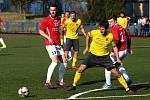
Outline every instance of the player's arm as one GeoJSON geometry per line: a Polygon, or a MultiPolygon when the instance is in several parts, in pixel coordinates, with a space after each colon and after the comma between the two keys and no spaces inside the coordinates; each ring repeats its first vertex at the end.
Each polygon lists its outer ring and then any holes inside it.
{"type": "Polygon", "coordinates": [[[4,32],[6,32],[6,29],[3,22],[1,22],[0,25],[1,25],[4,32]]]}
{"type": "Polygon", "coordinates": [[[115,41],[112,41],[113,50],[116,57],[118,63],[123,64],[119,57],[119,54],[118,49],[116,45],[115,41]]]}
{"type": "Polygon", "coordinates": [[[112,32],[114,39],[116,43],[117,46],[119,42],[119,40],[118,30],[117,29],[113,29],[112,32]]]}
{"type": "Polygon", "coordinates": [[[86,38],[86,33],[84,29],[83,25],[80,26],[82,32],[86,38]]]}
{"type": "Polygon", "coordinates": [[[133,52],[131,48],[131,35],[130,34],[126,29],[125,32],[127,39],[127,50],[129,54],[133,54],[133,52]]]}
{"type": "Polygon", "coordinates": [[[48,36],[47,36],[43,30],[39,30],[39,34],[45,38],[46,39],[48,39],[51,44],[53,44],[53,40],[48,36]]]}
{"type": "Polygon", "coordinates": [[[83,52],[84,55],[88,52],[89,48],[90,36],[88,35],[86,35],[86,46],[83,52]]]}
{"type": "Polygon", "coordinates": [[[46,39],[48,39],[51,45],[52,43],[53,45],[53,40],[47,35],[46,35],[45,31],[48,26],[48,22],[47,24],[46,20],[43,20],[40,26],[39,34],[46,39]]]}

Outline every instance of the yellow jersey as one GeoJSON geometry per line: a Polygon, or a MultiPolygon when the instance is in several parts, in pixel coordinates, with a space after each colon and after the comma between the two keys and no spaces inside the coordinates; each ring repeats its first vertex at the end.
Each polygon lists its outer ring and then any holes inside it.
{"type": "Polygon", "coordinates": [[[126,18],[118,17],[117,19],[117,23],[123,27],[125,29],[127,26],[127,18],[125,17],[126,18]]]}
{"type": "Polygon", "coordinates": [[[76,20],[74,23],[70,18],[66,20],[64,26],[65,26],[67,31],[66,32],[66,38],[73,39],[78,39],[78,32],[77,32],[80,27],[82,30],[83,26],[81,20],[82,19],[76,19],[76,20]]]}
{"type": "Polygon", "coordinates": [[[101,34],[99,29],[97,30],[93,30],[90,32],[88,32],[88,34],[92,39],[90,46],[89,52],[90,52],[95,55],[98,56],[102,56],[109,55],[110,51],[109,53],[109,48],[108,48],[111,43],[113,47],[117,45],[116,44],[114,40],[113,34],[111,33],[109,33],[105,36],[104,36],[101,34]]]}

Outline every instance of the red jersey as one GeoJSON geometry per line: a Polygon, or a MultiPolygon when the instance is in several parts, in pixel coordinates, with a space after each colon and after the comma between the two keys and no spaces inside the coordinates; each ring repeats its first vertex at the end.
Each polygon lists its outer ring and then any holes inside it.
{"type": "MultiPolygon", "coordinates": [[[[60,17],[54,18],[53,18],[50,16],[47,17],[41,22],[40,29],[41,30],[45,32],[47,36],[49,36],[53,41],[55,46],[56,45],[60,45],[60,38],[59,25],[61,21],[61,18],[60,17]]],[[[50,45],[49,41],[47,40],[49,39],[45,39],[45,43],[46,45],[50,45]]]]}
{"type": "MultiPolygon", "coordinates": [[[[64,25],[66,20],[68,19],[65,17],[62,19],[62,24],[64,25]]],[[[66,31],[67,31],[66,27],[63,28],[65,28],[64,35],[66,35],[66,31]]]]}
{"type": "Polygon", "coordinates": [[[1,17],[0,18],[0,26],[3,22],[3,21],[1,17]]]}
{"type": "Polygon", "coordinates": [[[114,38],[115,39],[118,50],[118,51],[122,51],[128,49],[126,48],[130,48],[131,40],[131,36],[130,35],[123,27],[116,23],[112,28],[112,31],[114,38]]]}

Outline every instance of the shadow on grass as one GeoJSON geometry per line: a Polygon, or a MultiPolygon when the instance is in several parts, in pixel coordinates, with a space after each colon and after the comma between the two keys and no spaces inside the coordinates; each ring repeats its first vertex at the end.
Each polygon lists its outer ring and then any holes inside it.
{"type": "Polygon", "coordinates": [[[6,53],[7,54],[2,53],[4,54],[0,54],[0,56],[9,56],[14,55],[16,54],[12,54],[6,53]]]}
{"type": "MultiPolygon", "coordinates": [[[[78,86],[86,85],[90,85],[95,84],[101,82],[105,82],[107,80],[97,80],[93,81],[90,81],[79,84],[78,86]]],[[[116,80],[117,79],[112,79],[112,81],[116,80]]]]}
{"type": "Polygon", "coordinates": [[[131,85],[131,89],[132,88],[136,91],[142,89],[146,90],[150,89],[150,83],[138,83],[140,84],[135,84],[131,85]]]}

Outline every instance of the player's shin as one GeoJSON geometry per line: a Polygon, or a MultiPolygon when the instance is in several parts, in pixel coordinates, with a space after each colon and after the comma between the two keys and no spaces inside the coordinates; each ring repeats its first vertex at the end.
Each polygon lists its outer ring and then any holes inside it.
{"type": "Polygon", "coordinates": [[[106,83],[107,85],[111,85],[111,71],[108,71],[106,68],[105,70],[105,75],[106,83]]]}
{"type": "Polygon", "coordinates": [[[72,67],[76,67],[77,59],[78,58],[73,57],[72,66],[72,67]]]}
{"type": "Polygon", "coordinates": [[[117,68],[113,68],[112,70],[111,68],[112,75],[116,77],[121,85],[124,87],[127,92],[129,89],[128,85],[127,84],[127,83],[124,78],[119,72],[117,68]]]}
{"type": "Polygon", "coordinates": [[[64,82],[63,77],[64,79],[64,73],[65,75],[67,63],[62,63],[60,64],[59,73],[59,82],[63,83],[64,82]]]}
{"type": "Polygon", "coordinates": [[[127,92],[129,89],[129,88],[127,84],[127,83],[122,75],[118,78],[117,78],[119,82],[125,89],[127,92]]]}
{"type": "Polygon", "coordinates": [[[74,78],[73,85],[74,86],[76,87],[77,83],[79,80],[81,76],[81,72],[80,74],[77,70],[74,78]]]}
{"type": "Polygon", "coordinates": [[[56,67],[57,63],[53,62],[49,65],[49,66],[47,74],[47,78],[46,83],[50,82],[51,78],[53,72],[55,67],[56,67]]]}
{"type": "Polygon", "coordinates": [[[119,68],[119,72],[122,74],[126,81],[129,81],[130,79],[124,67],[122,66],[120,67],[119,68]]]}

